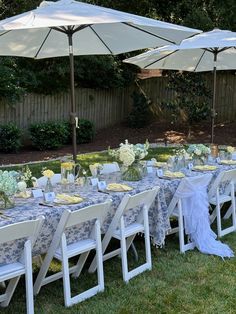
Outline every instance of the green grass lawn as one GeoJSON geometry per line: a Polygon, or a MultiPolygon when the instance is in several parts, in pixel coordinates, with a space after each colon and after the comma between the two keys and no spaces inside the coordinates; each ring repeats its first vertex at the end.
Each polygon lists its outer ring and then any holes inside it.
{"type": "MultiPolygon", "coordinates": [[[[236,273],[236,263],[235,258],[225,261],[218,257],[205,255],[200,253],[196,250],[187,252],[184,254],[179,253],[178,248],[178,239],[174,236],[169,236],[166,240],[166,245],[163,249],[152,248],[153,267],[152,271],[148,271],[132,279],[129,284],[125,284],[122,279],[121,268],[121,260],[117,257],[104,262],[105,280],[105,291],[79,304],[67,309],[63,306],[63,287],[61,279],[55,282],[47,285],[42,288],[39,294],[35,299],[35,313],[49,313],[53,314],[58,313],[120,313],[199,313],[216,314],[235,313],[236,305],[235,291],[236,273]]],[[[25,309],[24,288],[23,278],[17,288],[9,307],[5,309],[1,309],[1,313],[24,313],[25,309]]],[[[72,279],[72,292],[77,293],[95,283],[95,275],[88,274],[86,268],[78,280],[72,279]]],[[[236,250],[236,235],[232,234],[223,238],[223,241],[229,244],[234,251],[236,250]]],[[[140,261],[142,263],[144,248],[141,237],[136,242],[138,248],[140,261]]],[[[129,256],[129,263],[131,267],[137,266],[131,253],[129,256]]],[[[54,263],[50,270],[52,272],[59,269],[59,265],[54,263]]],[[[36,275],[37,268],[34,269],[36,275]]]]}
{"type": "MultiPolygon", "coordinates": [[[[91,153],[78,155],[77,160],[80,165],[85,169],[88,170],[90,164],[95,163],[104,163],[113,161],[112,157],[107,154],[109,153],[105,152],[94,152],[96,153],[91,153]]],[[[29,164],[29,167],[32,172],[33,176],[37,177],[41,177],[42,175],[42,167],[46,167],[52,170],[56,173],[60,173],[60,160],[56,160],[54,161],[46,161],[39,163],[35,163],[29,164]]],[[[158,161],[163,161],[167,160],[170,155],[174,153],[173,152],[175,148],[168,147],[159,147],[157,148],[151,148],[149,149],[149,153],[146,159],[150,159],[155,157],[158,161]]],[[[0,167],[0,169],[5,170],[21,170],[22,166],[20,164],[19,166],[11,167],[13,166],[9,167],[6,166],[0,167]]]]}
{"type": "MultiPolygon", "coordinates": [[[[235,258],[223,260],[218,257],[201,254],[196,250],[187,252],[183,254],[179,253],[178,238],[173,236],[167,236],[165,247],[161,248],[152,247],[153,269],[142,274],[132,279],[129,284],[125,284],[122,279],[121,266],[121,259],[117,257],[104,262],[105,282],[105,291],[79,304],[67,309],[63,306],[63,285],[61,280],[44,286],[35,300],[35,313],[49,313],[53,314],[68,313],[74,314],[79,313],[116,313],[120,314],[135,313],[194,313],[221,314],[236,313],[236,296],[235,292],[236,274],[236,262],[235,258]]],[[[9,307],[0,311],[4,314],[13,314],[25,313],[24,280],[21,279],[9,307]]],[[[88,263],[78,280],[72,279],[72,289],[75,294],[93,285],[96,279],[95,274],[88,274],[87,269],[89,265],[88,263]]],[[[93,153],[95,154],[79,155],[78,160],[86,169],[91,162],[104,162],[110,160],[106,153],[93,153]]],[[[155,157],[159,160],[166,160],[173,150],[169,148],[152,149],[148,158],[155,157]]],[[[144,250],[143,239],[138,237],[135,243],[139,253],[139,263],[144,261],[144,250]]],[[[222,241],[229,244],[232,249],[236,252],[236,233],[224,237],[222,241]]],[[[30,166],[35,176],[40,176],[42,164],[34,165],[30,166]]],[[[56,162],[47,162],[47,167],[59,172],[60,163],[56,162]]],[[[131,268],[138,265],[130,252],[129,257],[129,264],[131,268]]],[[[61,266],[55,262],[51,267],[50,272],[56,272],[61,266]]],[[[35,265],[34,270],[34,278],[37,274],[38,269],[35,265]]]]}

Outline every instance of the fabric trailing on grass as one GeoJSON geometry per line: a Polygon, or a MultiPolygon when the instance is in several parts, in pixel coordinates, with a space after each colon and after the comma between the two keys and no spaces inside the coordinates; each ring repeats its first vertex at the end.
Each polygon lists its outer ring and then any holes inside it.
{"type": "Polygon", "coordinates": [[[176,196],[182,198],[182,206],[184,221],[185,232],[200,252],[207,254],[211,254],[219,256],[223,258],[226,257],[234,257],[234,253],[228,245],[224,244],[220,241],[216,240],[217,236],[210,228],[209,207],[207,191],[207,185],[198,186],[194,185],[186,178],[186,183],[182,191],[177,191],[176,196]]]}

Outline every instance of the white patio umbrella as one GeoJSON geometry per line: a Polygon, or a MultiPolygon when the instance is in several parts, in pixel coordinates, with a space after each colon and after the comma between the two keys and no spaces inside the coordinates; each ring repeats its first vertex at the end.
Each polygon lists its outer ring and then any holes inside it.
{"type": "Polygon", "coordinates": [[[236,69],[236,32],[233,32],[226,30],[215,29],[208,32],[204,32],[182,41],[180,45],[171,45],[151,50],[147,52],[125,60],[123,62],[134,64],[145,69],[160,69],[179,70],[195,72],[213,71],[214,76],[213,89],[212,110],[211,119],[212,117],[211,128],[211,141],[213,144],[214,138],[214,122],[216,113],[215,111],[216,89],[216,70],[229,70],[236,69]]]}
{"type": "Polygon", "coordinates": [[[43,1],[37,9],[0,21],[0,56],[20,56],[38,59],[69,55],[70,59],[71,79],[71,119],[73,126],[73,157],[76,158],[76,111],[74,89],[74,66],[73,55],[102,55],[111,54],[113,55],[144,48],[162,46],[168,44],[178,43],[185,38],[201,31],[184,27],[114,10],[84,3],[72,0],[61,0],[56,2],[43,1]]]}

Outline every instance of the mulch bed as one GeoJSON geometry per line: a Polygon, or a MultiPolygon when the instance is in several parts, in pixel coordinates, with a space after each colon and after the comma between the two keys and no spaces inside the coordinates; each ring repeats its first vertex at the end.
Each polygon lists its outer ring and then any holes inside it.
{"type": "MultiPolygon", "coordinates": [[[[150,143],[176,144],[193,143],[210,143],[210,124],[195,125],[192,131],[191,138],[187,139],[187,128],[184,126],[180,127],[168,126],[165,123],[153,122],[147,127],[139,129],[133,129],[121,124],[104,129],[98,131],[92,143],[87,144],[77,145],[78,153],[83,153],[106,150],[108,146],[113,147],[118,147],[120,143],[127,139],[132,143],[141,143],[148,139],[150,143]]],[[[37,151],[31,147],[26,147],[16,154],[0,154],[0,164],[4,165],[22,163],[33,161],[47,160],[49,159],[71,154],[72,150],[72,145],[68,145],[58,150],[37,151]]],[[[231,145],[236,146],[236,122],[228,124],[220,124],[215,127],[215,138],[214,143],[217,144],[231,145]]]]}

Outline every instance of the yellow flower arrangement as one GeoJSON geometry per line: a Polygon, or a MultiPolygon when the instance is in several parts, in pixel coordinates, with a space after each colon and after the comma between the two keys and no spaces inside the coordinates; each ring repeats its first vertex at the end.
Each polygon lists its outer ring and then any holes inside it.
{"type": "Polygon", "coordinates": [[[74,163],[72,162],[64,162],[62,163],[61,164],[61,168],[62,168],[66,170],[72,170],[74,166],[74,163]]]}
{"type": "Polygon", "coordinates": [[[46,178],[51,178],[54,174],[55,173],[51,170],[49,169],[45,169],[47,170],[42,171],[43,176],[48,177],[46,178]]]}

